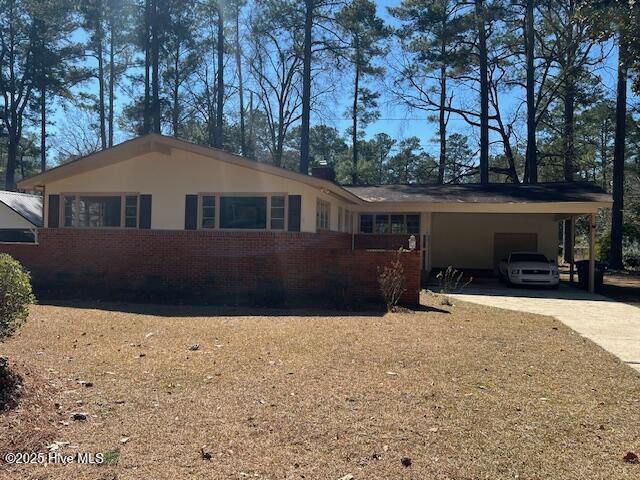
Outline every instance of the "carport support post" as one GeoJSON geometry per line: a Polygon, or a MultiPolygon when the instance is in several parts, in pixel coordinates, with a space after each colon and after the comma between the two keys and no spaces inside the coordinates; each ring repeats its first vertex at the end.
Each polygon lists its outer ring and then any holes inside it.
{"type": "MultiPolygon", "coordinates": [[[[571,249],[569,253],[570,273],[570,283],[572,284],[574,283],[575,267],[575,217],[571,216],[569,220],[570,222],[569,235],[570,233],[570,240],[569,244],[571,249]]],[[[565,254],[565,258],[567,257],[565,254]]]]}
{"type": "Polygon", "coordinates": [[[595,289],[595,237],[596,221],[596,217],[595,213],[590,214],[589,223],[590,238],[589,249],[589,280],[588,289],[589,293],[594,293],[595,289]]]}

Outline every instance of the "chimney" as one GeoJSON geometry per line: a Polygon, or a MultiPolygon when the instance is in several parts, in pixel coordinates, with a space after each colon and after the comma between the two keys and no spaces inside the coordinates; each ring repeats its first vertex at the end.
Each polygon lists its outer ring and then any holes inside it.
{"type": "Polygon", "coordinates": [[[324,166],[312,167],[311,172],[312,176],[318,178],[330,181],[335,183],[335,171],[333,167],[326,165],[322,165],[324,166]]]}

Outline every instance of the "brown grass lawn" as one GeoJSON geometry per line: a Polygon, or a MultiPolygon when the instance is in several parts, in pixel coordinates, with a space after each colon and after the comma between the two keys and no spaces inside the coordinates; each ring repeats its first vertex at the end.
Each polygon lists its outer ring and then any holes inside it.
{"type": "Polygon", "coordinates": [[[338,479],[350,473],[357,479],[640,479],[640,466],[622,461],[628,451],[640,453],[640,376],[612,356],[550,318],[459,303],[443,312],[429,311],[385,315],[369,315],[257,312],[253,315],[228,309],[96,304],[89,306],[35,306],[21,334],[0,346],[0,354],[9,355],[25,378],[23,401],[19,407],[0,415],[0,450],[20,450],[33,440],[70,442],[60,452],[107,452],[111,464],[99,466],[0,466],[0,478],[67,479],[338,479]],[[70,420],[73,412],[87,412],[87,421],[70,420]],[[411,466],[400,464],[403,457],[411,458],[411,466]],[[212,459],[202,459],[202,446],[212,459]],[[187,348],[200,343],[197,352],[187,348]]]}

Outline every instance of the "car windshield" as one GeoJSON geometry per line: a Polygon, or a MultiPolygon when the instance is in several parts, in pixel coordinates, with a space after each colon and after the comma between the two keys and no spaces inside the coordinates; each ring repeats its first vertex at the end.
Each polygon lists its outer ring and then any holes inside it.
{"type": "Polygon", "coordinates": [[[547,259],[544,255],[540,254],[532,253],[513,253],[510,257],[510,262],[539,262],[548,263],[547,259]]]}

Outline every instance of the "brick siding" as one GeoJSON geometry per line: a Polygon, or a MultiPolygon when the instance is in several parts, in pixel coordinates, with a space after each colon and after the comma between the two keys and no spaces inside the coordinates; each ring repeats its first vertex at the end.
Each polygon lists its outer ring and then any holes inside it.
{"type": "MultiPolygon", "coordinates": [[[[354,249],[372,249],[397,250],[401,247],[407,249],[410,235],[408,234],[356,234],[354,240],[354,249]]],[[[420,235],[416,233],[416,249],[420,250],[420,235]]]]}
{"type": "MultiPolygon", "coordinates": [[[[351,235],[339,233],[241,232],[135,230],[40,229],[38,245],[0,244],[0,252],[6,252],[21,261],[32,274],[37,290],[81,297],[123,298],[143,294],[174,295],[177,300],[196,296],[198,300],[226,303],[271,303],[278,300],[287,304],[321,303],[339,306],[370,306],[381,302],[377,280],[379,268],[394,259],[395,251],[351,250],[351,235]]],[[[420,273],[419,253],[412,252],[401,255],[406,277],[406,291],[401,301],[405,304],[419,303],[420,273]]]]}

